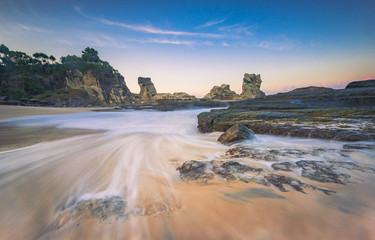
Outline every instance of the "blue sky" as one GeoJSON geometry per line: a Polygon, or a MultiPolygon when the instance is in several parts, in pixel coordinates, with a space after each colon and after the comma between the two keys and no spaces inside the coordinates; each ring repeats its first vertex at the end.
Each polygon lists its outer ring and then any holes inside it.
{"type": "Polygon", "coordinates": [[[87,46],[97,49],[101,58],[109,62],[124,75],[127,84],[134,93],[139,91],[137,80],[138,76],[151,77],[159,92],[170,92],[183,91],[201,96],[208,92],[215,85],[226,83],[230,84],[232,90],[240,92],[243,73],[260,73],[263,81],[261,89],[268,93],[283,91],[298,87],[314,85],[318,86],[343,87],[347,82],[375,76],[375,1],[242,1],[88,1],[68,0],[64,1],[28,0],[1,0],[0,17],[0,42],[15,50],[20,50],[28,53],[43,52],[59,57],[74,54],[78,55],[87,46]]]}

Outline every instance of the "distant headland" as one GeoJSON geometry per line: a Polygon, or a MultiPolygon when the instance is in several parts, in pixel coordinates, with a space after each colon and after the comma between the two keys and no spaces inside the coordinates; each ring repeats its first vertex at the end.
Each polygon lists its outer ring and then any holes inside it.
{"type": "MultiPolygon", "coordinates": [[[[242,82],[242,93],[238,94],[231,90],[228,84],[213,87],[210,92],[200,99],[184,92],[166,93],[159,93],[149,77],[138,77],[139,93],[132,93],[127,86],[124,77],[106,61],[101,60],[98,55],[98,51],[89,47],[84,49],[81,56],[69,55],[61,57],[59,62],[54,56],[43,53],[35,53],[31,56],[19,51],[13,51],[1,43],[0,48],[0,104],[13,105],[36,106],[75,107],[114,106],[112,107],[143,109],[152,108],[160,110],[171,110],[179,108],[196,106],[205,107],[225,106],[225,105],[257,98],[268,98],[273,96],[266,96],[260,89],[262,81],[260,74],[253,74],[245,73],[242,82]]],[[[374,85],[375,80],[371,80],[364,83],[351,83],[347,86],[355,88],[363,86],[370,87],[374,85]]],[[[303,88],[294,90],[288,93],[280,93],[275,96],[292,95],[301,91],[310,92],[303,88]]],[[[316,88],[309,88],[316,92],[320,88],[316,88]]],[[[326,88],[323,90],[334,90],[326,88]]]]}

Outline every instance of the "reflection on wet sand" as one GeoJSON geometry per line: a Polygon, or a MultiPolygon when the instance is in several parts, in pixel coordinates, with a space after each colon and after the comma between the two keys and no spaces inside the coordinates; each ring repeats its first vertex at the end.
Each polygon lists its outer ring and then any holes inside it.
{"type": "MultiPolygon", "coordinates": [[[[0,239],[375,239],[374,225],[375,221],[375,192],[374,149],[357,146],[344,148],[344,143],[263,136],[259,136],[254,140],[231,146],[216,143],[217,133],[202,135],[192,131],[168,127],[168,132],[157,129],[137,131],[125,129],[117,130],[77,132],[62,129],[26,127],[9,128],[8,143],[15,143],[11,147],[7,144],[0,153],[0,239]],[[50,134],[55,137],[42,138],[30,136],[38,132],[41,136],[50,134]],[[303,190],[298,192],[298,186],[304,186],[303,190]],[[251,181],[254,177],[262,181],[251,181]]],[[[155,124],[147,123],[149,127],[168,125],[172,117],[166,113],[155,118],[155,124]]],[[[181,111],[181,121],[185,129],[195,128],[194,119],[196,112],[191,113],[192,122],[183,122],[185,112],[181,111]]],[[[153,112],[142,112],[139,117],[155,116],[153,112]]],[[[180,116],[176,112],[174,121],[178,122],[180,116]]],[[[123,120],[132,121],[125,113],[123,120]]],[[[100,121],[106,120],[100,114],[100,121]]]]}

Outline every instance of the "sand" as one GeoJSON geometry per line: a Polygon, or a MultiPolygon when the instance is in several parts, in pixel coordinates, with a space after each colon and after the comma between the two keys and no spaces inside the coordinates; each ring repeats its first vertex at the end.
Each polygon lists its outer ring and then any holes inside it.
{"type": "Polygon", "coordinates": [[[42,115],[61,114],[78,113],[85,112],[89,112],[97,110],[101,110],[105,109],[110,110],[108,111],[113,110],[113,107],[99,107],[85,108],[81,107],[73,108],[66,108],[48,107],[44,107],[22,106],[18,106],[0,105],[0,121],[4,119],[11,118],[28,116],[35,115],[42,115]]]}
{"type": "Polygon", "coordinates": [[[45,107],[19,106],[0,105],[0,151],[3,151],[32,145],[37,143],[44,142],[76,136],[101,132],[101,131],[82,129],[68,129],[56,128],[52,126],[44,127],[22,127],[9,125],[9,121],[5,119],[30,116],[35,115],[45,115],[64,114],[88,112],[98,110],[112,110],[114,109],[109,107],[93,108],[67,108],[45,107]]]}

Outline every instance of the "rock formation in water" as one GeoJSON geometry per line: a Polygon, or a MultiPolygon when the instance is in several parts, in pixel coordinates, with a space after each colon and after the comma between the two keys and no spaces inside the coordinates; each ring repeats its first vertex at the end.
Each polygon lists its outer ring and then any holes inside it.
{"type": "Polygon", "coordinates": [[[154,99],[153,98],[157,93],[157,92],[154,85],[151,81],[151,78],[138,77],[138,84],[140,88],[140,100],[146,102],[150,102],[154,99]]]}
{"type": "Polygon", "coordinates": [[[209,100],[218,101],[222,101],[243,100],[257,98],[265,97],[265,93],[260,90],[261,82],[260,74],[256,75],[257,74],[251,74],[245,73],[244,75],[242,87],[242,93],[239,95],[234,92],[235,91],[230,90],[230,86],[227,84],[223,84],[220,86],[214,86],[209,93],[204,96],[204,99],[209,100]]]}
{"type": "MultiPolygon", "coordinates": [[[[225,131],[234,125],[240,123],[251,129],[257,134],[265,134],[297,137],[331,139],[347,141],[366,141],[375,139],[375,112],[374,108],[375,96],[375,87],[352,87],[338,90],[326,88],[311,87],[307,87],[280,94],[270,95],[264,98],[250,99],[250,100],[233,103],[228,109],[212,110],[209,112],[204,112],[198,115],[198,129],[203,133],[215,131],[225,131]]],[[[368,83],[361,83],[362,86],[371,86],[371,81],[368,83]]]]}
{"type": "Polygon", "coordinates": [[[235,91],[230,90],[230,85],[226,84],[222,84],[221,86],[214,86],[209,93],[204,96],[204,99],[213,100],[237,100],[239,99],[239,95],[234,92],[235,91]]]}
{"type": "Polygon", "coordinates": [[[242,87],[242,92],[240,95],[242,99],[250,99],[254,98],[263,97],[265,96],[264,92],[261,91],[260,88],[262,81],[260,77],[260,74],[251,74],[245,73],[244,75],[242,87]]]}
{"type": "Polygon", "coordinates": [[[219,142],[224,143],[229,143],[237,141],[246,139],[251,138],[254,136],[254,132],[253,131],[242,124],[235,124],[235,125],[226,130],[218,139],[219,142]]]}

